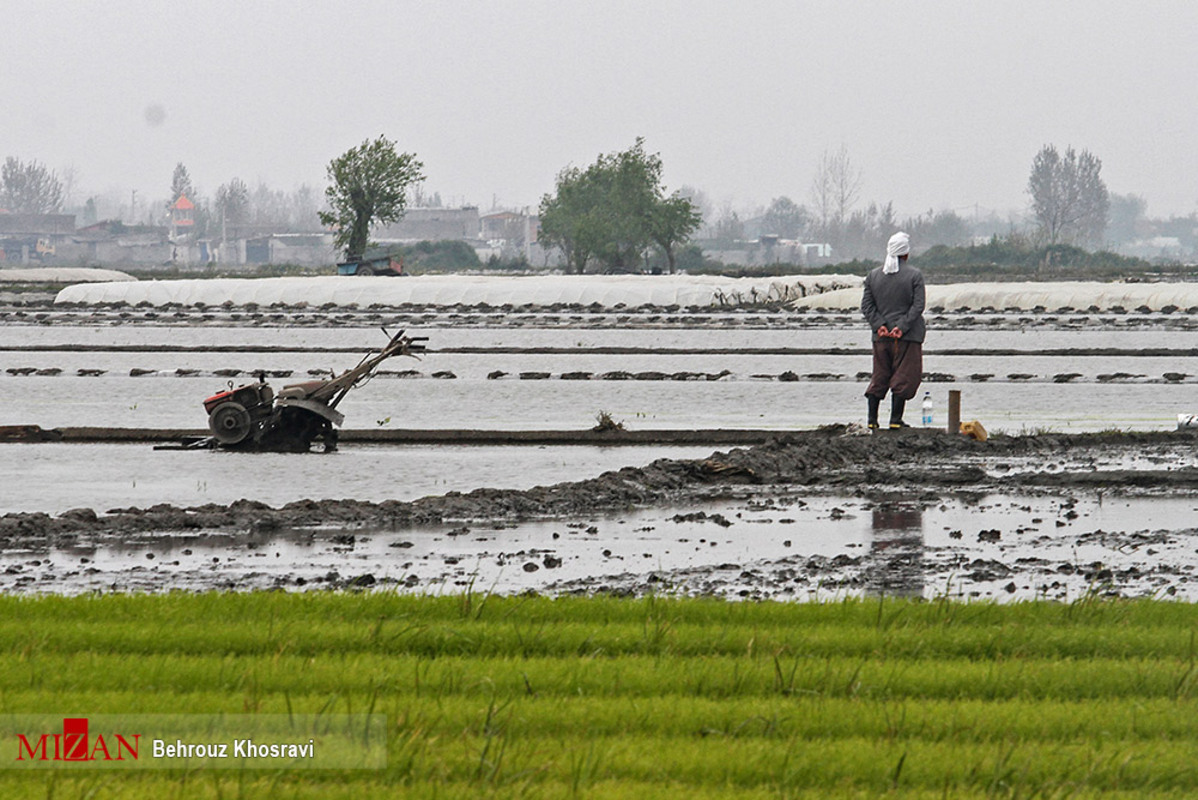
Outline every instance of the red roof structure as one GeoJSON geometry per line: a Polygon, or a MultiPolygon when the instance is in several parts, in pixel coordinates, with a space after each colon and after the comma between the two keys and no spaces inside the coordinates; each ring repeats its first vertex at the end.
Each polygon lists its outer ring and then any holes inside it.
{"type": "Polygon", "coordinates": [[[185,195],[181,195],[170,208],[171,214],[171,225],[176,235],[179,227],[190,227],[195,225],[192,213],[195,208],[194,204],[187,199],[185,195]]]}

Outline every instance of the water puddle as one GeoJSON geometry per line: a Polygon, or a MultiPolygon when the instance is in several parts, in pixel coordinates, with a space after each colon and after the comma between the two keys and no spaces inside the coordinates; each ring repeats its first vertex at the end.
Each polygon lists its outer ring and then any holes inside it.
{"type": "Polygon", "coordinates": [[[83,538],[64,545],[7,549],[0,557],[0,592],[77,594],[92,591],[131,591],[359,588],[435,594],[469,591],[568,593],[602,591],[624,593],[675,592],[736,598],[825,599],[857,595],[950,596],[974,599],[1078,598],[1088,592],[1198,599],[1198,532],[1192,526],[1198,499],[1079,496],[1051,497],[992,495],[916,501],[800,496],[792,493],[755,491],[709,498],[683,507],[647,509],[607,516],[510,524],[470,522],[411,529],[311,529],[83,538]]]}

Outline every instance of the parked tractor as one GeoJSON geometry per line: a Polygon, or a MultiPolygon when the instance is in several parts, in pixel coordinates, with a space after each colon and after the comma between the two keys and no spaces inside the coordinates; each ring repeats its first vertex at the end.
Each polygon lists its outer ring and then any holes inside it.
{"type": "Polygon", "coordinates": [[[347,261],[338,263],[337,266],[339,275],[373,276],[401,276],[405,275],[402,257],[398,259],[389,254],[378,255],[364,256],[357,258],[351,257],[347,261]]]}
{"type": "Polygon", "coordinates": [[[212,437],[200,443],[206,446],[255,451],[307,452],[315,441],[321,441],[326,452],[336,449],[338,430],[345,418],[336,408],[349,390],[371,378],[383,361],[395,356],[419,358],[415,353],[424,351],[427,337],[411,337],[402,331],[389,338],[388,345],[376,353],[368,354],[354,367],[334,377],[287,385],[276,393],[265,381],[265,372],[258,372],[258,382],[235,387],[230,381],[229,388],[206,399],[203,403],[212,437]]]}

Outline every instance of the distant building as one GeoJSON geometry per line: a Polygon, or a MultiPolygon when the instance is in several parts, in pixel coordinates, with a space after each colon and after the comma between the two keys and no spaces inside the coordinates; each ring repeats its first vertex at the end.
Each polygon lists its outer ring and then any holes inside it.
{"type": "Polygon", "coordinates": [[[538,240],[540,225],[539,216],[525,213],[510,211],[501,211],[482,216],[480,220],[480,238],[486,242],[488,248],[502,257],[515,257],[522,255],[531,262],[538,240]]]}
{"type": "Polygon", "coordinates": [[[329,234],[272,234],[267,236],[244,240],[244,256],[243,263],[255,265],[266,264],[292,264],[304,266],[320,266],[332,264],[338,260],[339,254],[333,245],[333,236],[329,234]]]}
{"type": "Polygon", "coordinates": [[[33,214],[2,212],[0,216],[0,235],[68,236],[76,230],[75,214],[33,214]]]}
{"type": "Polygon", "coordinates": [[[477,240],[480,235],[480,215],[477,207],[468,206],[460,208],[410,208],[400,221],[374,230],[372,238],[380,242],[406,242],[448,240],[477,240]]]}
{"type": "MultiPolygon", "coordinates": [[[[522,243],[525,238],[526,228],[533,218],[528,215],[510,211],[503,211],[484,215],[480,219],[480,238],[490,241],[499,240],[522,243]]],[[[531,232],[530,241],[536,241],[535,232],[531,232]]]]}
{"type": "Polygon", "coordinates": [[[195,206],[185,195],[181,195],[170,207],[170,237],[172,241],[179,242],[188,238],[192,238],[195,228],[195,206]]]}
{"type": "Polygon", "coordinates": [[[1190,255],[1179,237],[1173,236],[1157,236],[1120,244],[1115,250],[1122,255],[1160,261],[1181,260],[1190,255]]]}
{"type": "Polygon", "coordinates": [[[75,214],[33,214],[2,212],[0,216],[0,263],[10,264],[26,264],[32,262],[45,262],[55,259],[59,249],[75,231],[75,214]]]}
{"type": "Polygon", "coordinates": [[[833,261],[832,246],[827,243],[807,243],[797,240],[784,239],[771,235],[764,235],[755,240],[737,240],[728,244],[715,241],[699,242],[704,258],[730,265],[753,266],[762,266],[779,263],[808,267],[822,266],[833,261]]]}
{"type": "Polygon", "coordinates": [[[94,224],[78,229],[60,249],[57,263],[149,265],[161,264],[171,261],[173,246],[168,240],[169,228],[165,226],[127,225],[118,220],[104,220],[94,224]]]}

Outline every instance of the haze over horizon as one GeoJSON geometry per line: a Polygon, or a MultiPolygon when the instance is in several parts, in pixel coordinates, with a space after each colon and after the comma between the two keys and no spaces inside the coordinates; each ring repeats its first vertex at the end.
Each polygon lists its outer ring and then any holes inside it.
{"type": "Polygon", "coordinates": [[[134,0],[48,6],[0,0],[9,36],[0,57],[0,82],[7,100],[0,155],[38,161],[59,172],[74,167],[76,199],[105,192],[165,199],[174,167],[181,161],[206,196],[234,177],[288,191],[303,183],[322,191],[328,161],[366,139],[384,135],[425,162],[426,188],[449,203],[534,208],[564,166],[589,164],[601,153],[624,149],[643,135],[647,150],[662,155],[667,187],[695,186],[717,207],[763,205],[783,194],[805,205],[821,154],[844,147],[862,174],[861,203],[893,201],[900,218],[933,209],[1006,213],[1027,208],[1026,182],[1034,154],[1047,142],[1097,154],[1110,192],[1143,195],[1153,217],[1198,212],[1198,157],[1190,140],[1198,124],[1198,50],[1187,40],[1198,27],[1198,4],[1169,0],[1139,5],[1100,0],[1084,4],[1014,0],[984,8],[944,0],[904,3],[787,2],[783,0],[579,3],[231,2],[165,6],[134,0]]]}

